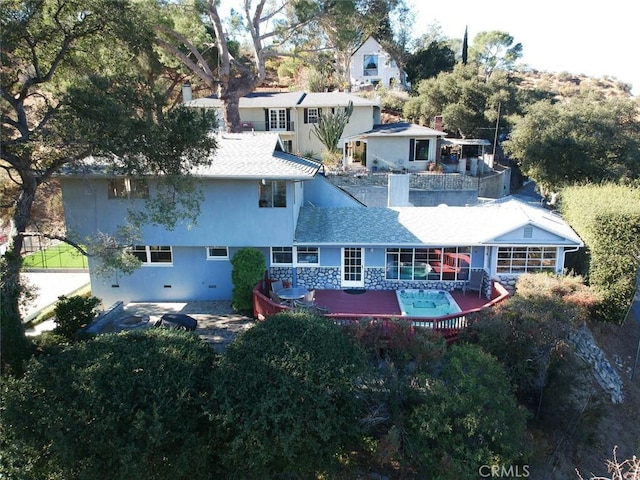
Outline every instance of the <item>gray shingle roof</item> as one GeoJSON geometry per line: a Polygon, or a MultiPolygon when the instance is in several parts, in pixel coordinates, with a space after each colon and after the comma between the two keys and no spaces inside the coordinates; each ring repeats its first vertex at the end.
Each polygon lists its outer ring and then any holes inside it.
{"type": "Polygon", "coordinates": [[[377,124],[370,130],[357,135],[359,137],[371,137],[375,136],[384,137],[398,136],[403,137],[429,137],[438,136],[442,137],[446,135],[446,133],[441,131],[418,125],[407,122],[394,122],[396,123],[382,124],[377,124]]]}
{"type": "MultiPolygon", "coordinates": [[[[239,99],[239,108],[284,108],[296,106],[300,101],[305,92],[297,91],[295,92],[253,92],[239,99]]],[[[217,94],[207,97],[195,99],[185,103],[186,106],[195,107],[199,107],[222,108],[223,102],[217,98],[217,94]]]]}
{"type": "Polygon", "coordinates": [[[309,92],[301,100],[299,105],[303,107],[318,107],[347,106],[351,100],[355,106],[379,106],[379,103],[357,95],[354,95],[342,92],[309,92]]]}
{"type": "Polygon", "coordinates": [[[209,166],[200,168],[194,171],[194,175],[210,177],[229,178],[301,179],[310,179],[316,174],[322,163],[280,151],[275,148],[279,145],[279,137],[277,133],[263,132],[265,133],[239,133],[233,134],[223,133],[216,136],[218,147],[209,166]]]}
{"type": "Polygon", "coordinates": [[[542,208],[534,207],[514,199],[506,201],[467,207],[451,207],[447,206],[386,208],[380,207],[354,208],[325,208],[303,207],[300,213],[295,238],[296,244],[377,245],[432,245],[436,246],[459,245],[483,245],[495,243],[500,236],[526,225],[535,225],[558,236],[556,244],[581,245],[581,240],[563,220],[542,208]]]}
{"type": "MultiPolygon", "coordinates": [[[[341,92],[332,92],[308,93],[301,91],[294,92],[253,92],[239,99],[239,108],[290,108],[298,106],[305,107],[318,107],[347,106],[350,100],[356,106],[378,106],[378,103],[362,97],[341,92]]],[[[216,94],[208,97],[195,99],[185,103],[186,106],[193,107],[222,108],[222,101],[218,99],[216,94]]]]}
{"type": "MultiPolygon", "coordinates": [[[[215,134],[218,147],[212,155],[210,165],[193,168],[191,173],[196,176],[221,178],[276,179],[307,180],[313,178],[321,166],[320,162],[284,152],[279,149],[279,134],[271,132],[258,133],[215,134]]],[[[77,165],[71,166],[62,170],[61,175],[113,175],[116,160],[108,158],[89,157],[77,165]]]]}

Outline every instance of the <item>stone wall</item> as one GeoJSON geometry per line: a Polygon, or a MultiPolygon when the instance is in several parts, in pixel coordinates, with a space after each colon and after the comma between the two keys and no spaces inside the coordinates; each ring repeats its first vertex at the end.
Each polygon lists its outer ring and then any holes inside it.
{"type": "Polygon", "coordinates": [[[619,375],[609,362],[604,353],[596,343],[590,330],[585,324],[569,333],[569,341],[574,345],[577,355],[587,363],[591,367],[595,378],[598,383],[607,393],[613,403],[618,404],[624,402],[623,388],[623,384],[619,375]]]}
{"type": "MultiPolygon", "coordinates": [[[[464,281],[418,281],[386,280],[386,268],[376,267],[364,268],[364,288],[372,290],[423,289],[443,290],[450,291],[462,288],[464,281]]],[[[341,267],[298,267],[296,275],[297,283],[310,289],[341,289],[341,267]]],[[[277,280],[284,280],[291,282],[293,278],[291,267],[270,267],[270,278],[277,280]]]]}

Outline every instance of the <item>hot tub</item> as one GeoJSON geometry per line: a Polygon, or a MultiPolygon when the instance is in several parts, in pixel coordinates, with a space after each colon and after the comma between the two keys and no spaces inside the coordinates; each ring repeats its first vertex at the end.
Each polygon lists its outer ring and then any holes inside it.
{"type": "Polygon", "coordinates": [[[403,289],[396,291],[397,300],[403,316],[430,318],[435,318],[461,312],[460,308],[453,298],[448,292],[441,290],[403,289]]]}

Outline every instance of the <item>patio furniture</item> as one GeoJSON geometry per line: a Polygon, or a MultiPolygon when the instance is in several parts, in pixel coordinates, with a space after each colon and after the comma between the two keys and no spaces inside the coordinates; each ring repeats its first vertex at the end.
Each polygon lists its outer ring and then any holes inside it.
{"type": "Polygon", "coordinates": [[[283,289],[284,288],[283,281],[279,280],[271,283],[271,290],[274,292],[278,292],[278,291],[283,289]]]}
{"type": "Polygon", "coordinates": [[[294,299],[294,306],[302,308],[310,308],[315,306],[315,290],[311,290],[306,292],[303,297],[299,299],[294,299]]]}
{"type": "Polygon", "coordinates": [[[481,298],[483,280],[484,278],[484,272],[480,270],[475,270],[470,272],[469,277],[469,281],[463,285],[462,290],[463,288],[463,294],[467,295],[466,294],[467,290],[478,291],[478,297],[481,298]]]}
{"type": "Polygon", "coordinates": [[[271,300],[276,303],[282,305],[288,305],[288,302],[282,299],[277,293],[272,290],[269,293],[271,300]]]}
{"type": "Polygon", "coordinates": [[[189,331],[194,331],[197,326],[197,320],[185,314],[164,314],[155,324],[154,326],[159,327],[163,327],[177,329],[181,329],[189,331]]]}
{"type": "Polygon", "coordinates": [[[304,287],[292,287],[288,288],[284,288],[277,291],[277,295],[282,299],[289,300],[297,300],[302,299],[310,292],[304,287]]]}

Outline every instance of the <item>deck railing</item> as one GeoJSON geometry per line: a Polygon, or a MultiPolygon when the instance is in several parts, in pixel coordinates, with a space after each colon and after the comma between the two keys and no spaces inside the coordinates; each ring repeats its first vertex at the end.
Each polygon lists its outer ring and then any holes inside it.
{"type": "MultiPolygon", "coordinates": [[[[369,320],[382,322],[384,331],[387,323],[402,321],[411,322],[412,327],[431,329],[441,333],[449,343],[456,340],[460,331],[468,326],[467,316],[492,306],[506,299],[510,294],[499,282],[493,281],[490,301],[481,307],[432,319],[428,318],[395,315],[328,313],[323,316],[330,318],[338,325],[349,325],[369,320]]],[[[263,320],[270,316],[291,309],[287,305],[277,304],[263,293],[263,282],[260,282],[253,290],[254,317],[263,320]]]]}

